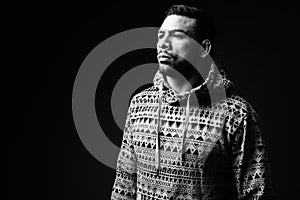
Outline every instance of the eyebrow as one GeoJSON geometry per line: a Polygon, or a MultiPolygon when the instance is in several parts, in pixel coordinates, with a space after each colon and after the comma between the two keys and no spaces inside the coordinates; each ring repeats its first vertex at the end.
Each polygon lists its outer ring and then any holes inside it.
{"type": "MultiPolygon", "coordinates": [[[[185,34],[188,35],[190,34],[186,31],[182,29],[171,29],[173,30],[169,30],[168,32],[172,33],[176,32],[180,32],[185,34]]],[[[164,30],[159,30],[158,33],[164,33],[167,31],[164,30]]]]}

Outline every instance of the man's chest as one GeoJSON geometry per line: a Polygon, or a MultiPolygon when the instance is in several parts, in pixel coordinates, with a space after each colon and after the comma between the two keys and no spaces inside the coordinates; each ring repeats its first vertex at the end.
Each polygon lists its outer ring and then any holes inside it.
{"type": "Polygon", "coordinates": [[[159,147],[161,163],[166,166],[183,164],[182,155],[184,152],[186,160],[184,163],[190,162],[197,168],[199,164],[204,163],[207,157],[213,154],[222,157],[226,153],[224,131],[223,133],[225,114],[221,111],[195,108],[191,108],[189,114],[188,123],[186,123],[186,111],[184,107],[176,107],[163,104],[160,115],[160,122],[158,122],[158,109],[157,104],[140,105],[134,108],[131,117],[131,130],[135,147],[137,158],[141,163],[155,163],[155,153],[157,141],[157,133],[158,123],[160,123],[159,130],[159,147]]]}

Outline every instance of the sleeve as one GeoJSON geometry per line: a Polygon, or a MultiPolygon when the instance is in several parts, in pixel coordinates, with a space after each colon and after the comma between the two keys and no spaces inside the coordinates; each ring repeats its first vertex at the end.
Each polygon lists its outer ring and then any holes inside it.
{"type": "Polygon", "coordinates": [[[271,183],[270,178],[270,169],[268,160],[267,156],[266,147],[261,128],[260,120],[257,114],[254,110],[250,110],[252,111],[248,113],[243,118],[234,136],[233,155],[233,168],[238,194],[238,200],[251,200],[272,199],[271,183]]]}
{"type": "Polygon", "coordinates": [[[133,140],[131,132],[131,122],[130,122],[132,106],[130,106],[128,110],[123,136],[121,147],[117,160],[116,175],[112,190],[111,200],[125,200],[136,199],[136,182],[137,178],[136,171],[136,161],[137,161],[134,149],[133,140]]]}

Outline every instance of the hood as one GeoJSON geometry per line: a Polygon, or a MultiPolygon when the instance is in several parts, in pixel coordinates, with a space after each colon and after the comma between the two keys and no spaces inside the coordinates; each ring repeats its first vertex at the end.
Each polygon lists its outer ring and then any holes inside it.
{"type": "MultiPolygon", "coordinates": [[[[156,73],[153,80],[153,84],[159,89],[161,85],[165,95],[163,97],[168,104],[173,105],[178,105],[183,102],[187,100],[189,94],[195,94],[197,98],[190,98],[190,104],[194,104],[198,103],[198,105],[205,106],[209,106],[213,103],[210,99],[211,95],[219,93],[225,89],[226,96],[228,96],[234,92],[234,84],[228,78],[226,71],[224,67],[217,66],[214,64],[212,64],[209,72],[203,84],[187,92],[181,93],[180,94],[174,91],[165,80],[163,75],[161,74],[159,70],[156,73]]],[[[215,101],[222,100],[217,98],[213,100],[215,101]]]]}
{"type": "Polygon", "coordinates": [[[188,130],[190,111],[190,105],[195,105],[204,106],[208,107],[224,98],[224,95],[219,95],[219,98],[214,98],[214,102],[212,102],[210,97],[213,95],[218,97],[218,93],[220,93],[225,90],[225,95],[228,96],[232,94],[234,90],[234,86],[232,82],[228,79],[224,67],[218,67],[214,64],[212,64],[209,72],[205,80],[201,85],[186,92],[180,94],[176,92],[169,85],[165,80],[163,75],[161,74],[159,70],[156,73],[153,80],[154,86],[158,88],[159,93],[158,106],[158,111],[157,115],[158,117],[156,131],[157,132],[156,139],[156,157],[155,161],[156,165],[157,175],[159,175],[160,167],[160,143],[161,121],[160,119],[163,102],[173,106],[185,106],[185,124],[183,129],[181,150],[182,154],[182,161],[186,160],[185,159],[185,138],[188,130]]]}

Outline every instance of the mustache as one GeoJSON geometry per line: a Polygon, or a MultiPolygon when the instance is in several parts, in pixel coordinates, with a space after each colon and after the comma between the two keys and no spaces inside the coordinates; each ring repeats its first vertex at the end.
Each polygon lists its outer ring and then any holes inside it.
{"type": "Polygon", "coordinates": [[[167,58],[172,59],[176,58],[176,55],[172,54],[172,53],[160,51],[159,53],[158,51],[157,59],[163,58],[167,58]]]}

